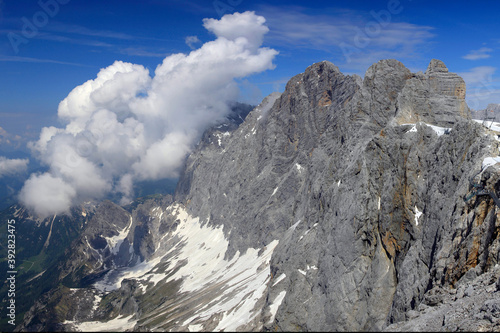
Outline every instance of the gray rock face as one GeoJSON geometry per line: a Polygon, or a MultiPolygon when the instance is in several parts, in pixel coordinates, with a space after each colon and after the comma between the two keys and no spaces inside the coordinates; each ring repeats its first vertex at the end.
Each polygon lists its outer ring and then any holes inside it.
{"type": "Polygon", "coordinates": [[[469,121],[470,115],[465,100],[465,83],[457,74],[449,73],[442,61],[432,60],[426,73],[413,74],[396,60],[383,60],[368,69],[363,81],[356,77],[344,76],[333,64],[326,62],[315,64],[290,80],[285,91],[265,114],[257,109],[251,113],[244,124],[221,143],[207,147],[189,156],[175,199],[185,203],[193,215],[209,218],[214,225],[222,224],[230,240],[229,258],[236,252],[267,243],[273,239],[281,239],[270,264],[274,276],[287,275],[278,289],[287,291],[273,324],[284,330],[380,330],[386,323],[407,319],[407,313],[421,302],[426,291],[436,284],[453,285],[450,276],[466,273],[451,273],[455,249],[452,245],[458,225],[470,225],[474,219],[462,199],[469,189],[468,179],[479,170],[488,145],[496,145],[492,137],[484,137],[481,127],[469,121]],[[441,130],[429,125],[450,127],[441,130]]]}
{"type": "Polygon", "coordinates": [[[421,121],[440,126],[450,127],[460,118],[467,119],[471,118],[469,110],[465,102],[465,95],[466,89],[464,80],[456,74],[450,73],[444,63],[433,58],[424,74],[420,73],[414,74],[408,81],[401,95],[400,104],[401,109],[397,118],[398,123],[421,121]]]}
{"type": "Polygon", "coordinates": [[[487,109],[479,110],[471,110],[471,115],[473,119],[492,121],[496,122],[500,122],[500,104],[495,104],[491,103],[485,108],[487,109]]]}
{"type": "MultiPolygon", "coordinates": [[[[477,183],[498,193],[500,172],[495,165],[482,167],[485,157],[498,155],[499,144],[495,133],[470,120],[470,113],[465,101],[465,83],[439,60],[432,60],[426,73],[412,73],[397,60],[382,60],[369,68],[364,78],[343,75],[336,66],[328,62],[314,64],[290,80],[282,94],[272,94],[250,113],[238,128],[215,127],[206,132],[197,149],[188,157],[172,206],[170,198],[160,202],[146,202],[131,213],[115,208],[107,220],[120,220],[118,229],[105,235],[106,243],[94,242],[91,247],[98,250],[109,269],[103,281],[117,287],[104,296],[95,315],[81,319],[73,312],[57,317],[60,322],[69,321],[59,329],[75,329],[72,324],[85,320],[112,321],[131,316],[135,330],[237,330],[339,331],[423,329],[427,327],[442,329],[437,326],[409,326],[417,320],[421,323],[432,316],[437,324],[443,313],[455,308],[454,317],[445,316],[446,328],[457,328],[459,316],[484,322],[482,329],[492,330],[497,326],[498,274],[496,266],[500,259],[499,221],[494,200],[485,194],[464,199],[477,183]],[[478,320],[472,312],[462,311],[474,297],[483,302],[478,310],[485,315],[478,320]],[[112,247],[108,238],[123,234],[119,247],[112,247]],[[245,308],[237,323],[229,321],[230,315],[245,308]],[[478,281],[488,280],[488,287],[482,290],[478,281]],[[186,210],[193,219],[185,218],[179,207],[186,210]],[[207,279],[195,284],[198,275],[207,279]]],[[[101,281],[86,289],[84,299],[93,299],[101,281]]]]}
{"type": "MultiPolygon", "coordinates": [[[[408,321],[391,324],[383,330],[387,332],[402,331],[480,331],[498,331],[500,327],[500,300],[497,282],[500,277],[500,267],[496,266],[487,272],[478,276],[458,284],[456,289],[447,290],[438,286],[428,291],[425,298],[415,309],[408,312],[408,321]]],[[[474,268],[470,272],[475,272],[474,268]]]]}

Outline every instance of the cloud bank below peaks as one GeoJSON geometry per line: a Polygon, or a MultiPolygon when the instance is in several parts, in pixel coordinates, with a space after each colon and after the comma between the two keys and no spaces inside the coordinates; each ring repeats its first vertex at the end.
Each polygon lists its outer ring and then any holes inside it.
{"type": "Polygon", "coordinates": [[[187,54],[176,54],[166,57],[151,76],[148,70],[141,65],[117,61],[110,66],[101,70],[96,77],[73,89],[59,105],[58,117],[66,123],[66,128],[46,127],[41,130],[39,141],[29,143],[33,154],[50,168],[47,173],[31,175],[20,192],[19,201],[42,217],[67,212],[71,206],[85,200],[102,198],[108,193],[120,193],[124,202],[132,198],[134,181],[176,177],[185,157],[207,127],[222,119],[229,111],[228,102],[236,99],[239,91],[234,79],[275,68],[272,62],[278,52],[269,48],[261,47],[264,35],[268,32],[264,18],[251,12],[226,15],[219,20],[205,18],[202,25],[217,37],[187,54]]]}

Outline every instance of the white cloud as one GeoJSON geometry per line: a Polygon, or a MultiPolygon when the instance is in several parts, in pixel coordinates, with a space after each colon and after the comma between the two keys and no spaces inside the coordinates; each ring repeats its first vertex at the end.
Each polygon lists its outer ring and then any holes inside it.
{"type": "Polygon", "coordinates": [[[469,60],[473,60],[486,59],[491,57],[490,53],[494,50],[486,47],[482,47],[481,49],[469,51],[471,52],[465,56],[463,56],[463,58],[469,60]]]}
{"type": "Polygon", "coordinates": [[[76,195],[76,190],[70,185],[66,183],[62,179],[46,173],[41,175],[32,175],[26,182],[19,195],[20,200],[30,209],[35,210],[37,214],[44,217],[53,214],[67,212],[72,202],[76,195]]]}
{"type": "Polygon", "coordinates": [[[7,159],[6,157],[0,156],[0,178],[6,176],[24,172],[27,170],[27,166],[30,160],[26,159],[7,159]]]}
{"type": "Polygon", "coordinates": [[[197,36],[188,36],[185,38],[185,42],[191,49],[195,49],[195,46],[201,42],[197,36]]]}
{"type": "Polygon", "coordinates": [[[222,37],[232,41],[236,41],[241,38],[246,38],[246,42],[250,45],[257,47],[261,45],[265,34],[270,30],[264,24],[267,20],[262,16],[252,15],[248,15],[248,11],[244,13],[235,13],[232,15],[225,15],[220,20],[212,19],[205,19],[203,20],[205,28],[213,33],[218,37],[222,37]]]}
{"type": "Polygon", "coordinates": [[[267,31],[264,18],[252,12],[246,12],[223,16],[220,20],[204,19],[204,26],[216,36],[215,40],[207,42],[188,54],[176,54],[166,57],[151,76],[148,70],[140,65],[117,61],[99,72],[96,79],[90,80],[75,88],[59,105],[58,117],[67,123],[65,128],[48,127],[42,130],[38,141],[30,144],[32,151],[49,169],[48,173],[31,177],[25,184],[20,196],[21,202],[43,216],[67,211],[70,205],[91,198],[102,198],[107,192],[122,193],[124,202],[131,198],[134,181],[158,179],[177,176],[186,155],[197,141],[204,129],[222,119],[229,111],[228,102],[236,99],[239,93],[235,79],[274,68],[272,62],[278,51],[260,46],[267,31]]]}

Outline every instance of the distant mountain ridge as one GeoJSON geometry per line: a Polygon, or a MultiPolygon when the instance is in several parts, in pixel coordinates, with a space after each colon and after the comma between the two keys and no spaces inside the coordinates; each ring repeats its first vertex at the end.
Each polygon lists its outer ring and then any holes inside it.
{"type": "Polygon", "coordinates": [[[499,133],[471,120],[471,113],[465,101],[465,81],[434,58],[425,73],[412,73],[399,61],[389,59],[370,66],[364,78],[343,75],[330,61],[315,63],[289,81],[284,92],[267,96],[239,125],[215,126],[208,130],[186,162],[174,196],[157,196],[125,209],[107,201],[96,206],[57,266],[58,285],[49,287],[26,314],[17,331],[119,330],[294,331],[429,330],[498,330],[500,326],[500,268],[500,224],[494,199],[477,191],[478,187],[500,192],[499,133]]]}
{"type": "Polygon", "coordinates": [[[500,122],[500,104],[497,104],[491,103],[485,108],[487,109],[479,110],[471,110],[471,115],[473,119],[484,120],[492,121],[496,122],[500,122]]]}

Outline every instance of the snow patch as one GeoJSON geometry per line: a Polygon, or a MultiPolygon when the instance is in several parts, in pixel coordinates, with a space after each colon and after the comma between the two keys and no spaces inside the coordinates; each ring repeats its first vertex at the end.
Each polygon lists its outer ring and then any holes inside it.
{"type": "Polygon", "coordinates": [[[418,210],[417,206],[415,204],[415,223],[418,227],[418,221],[420,217],[422,214],[422,212],[418,210]]]}
{"type": "Polygon", "coordinates": [[[278,309],[282,302],[286,294],[286,291],[281,291],[276,297],[275,299],[270,305],[271,318],[269,320],[267,324],[269,324],[273,323],[278,309]]]}
{"type": "MultiPolygon", "coordinates": [[[[200,222],[198,218],[191,217],[182,206],[175,204],[166,209],[166,213],[176,217],[180,222],[171,237],[177,241],[168,248],[160,247],[149,261],[142,262],[134,266],[112,271],[94,285],[96,289],[109,291],[120,287],[121,283],[124,279],[135,279],[144,294],[153,285],[160,283],[164,284],[174,281],[181,281],[178,295],[193,295],[211,293],[212,297],[199,307],[193,309],[182,319],[183,325],[190,330],[203,329],[202,324],[216,314],[220,319],[214,331],[233,331],[255,320],[262,313],[255,309],[257,303],[264,299],[271,280],[270,262],[272,254],[279,241],[274,240],[262,249],[248,248],[245,253],[236,252],[230,260],[224,259],[229,243],[223,232],[223,226],[214,227],[200,222]],[[160,268],[166,263],[168,263],[168,269],[160,268]]],[[[120,331],[133,328],[134,323],[128,323],[128,317],[115,319],[107,323],[95,322],[96,330],[116,329],[120,331]],[[113,326],[119,319],[124,326],[119,328],[113,326]]],[[[82,323],[77,327],[85,331],[88,323],[82,323]]],[[[161,318],[166,315],[159,311],[154,317],[161,318]]]]}
{"type": "MultiPolygon", "coordinates": [[[[422,124],[431,127],[438,136],[442,136],[443,134],[447,134],[452,129],[450,128],[441,127],[434,125],[428,124],[424,122],[418,122],[418,124],[422,124]]],[[[411,129],[406,132],[407,133],[413,132],[417,132],[418,130],[416,126],[417,123],[413,124],[414,123],[410,123],[406,124],[401,124],[404,126],[413,125],[411,129]]]]}
{"type": "Polygon", "coordinates": [[[479,120],[477,119],[471,119],[474,121],[481,124],[485,127],[493,131],[500,132],[500,123],[496,122],[479,120]]]}
{"type": "Polygon", "coordinates": [[[382,209],[381,208],[381,198],[379,195],[378,200],[378,210],[382,209]]]}
{"type": "Polygon", "coordinates": [[[299,220],[287,230],[292,231],[294,231],[298,225],[299,223],[300,225],[301,220],[299,220]]]}
{"type": "Polygon", "coordinates": [[[433,125],[428,124],[424,124],[430,127],[435,131],[438,136],[449,133],[449,131],[452,129],[450,128],[446,128],[433,125]]]}
{"type": "Polygon", "coordinates": [[[104,237],[106,240],[111,252],[116,255],[118,253],[120,246],[123,242],[127,236],[133,221],[131,215],[130,217],[130,221],[128,226],[119,231],[118,235],[116,235],[112,237],[104,237]]]}
{"type": "Polygon", "coordinates": [[[286,274],[284,273],[282,273],[274,282],[272,286],[273,287],[283,280],[284,279],[286,278],[286,274]]]}
{"type": "Polygon", "coordinates": [[[302,172],[303,168],[304,169],[300,164],[296,163],[295,165],[298,171],[301,172],[302,172]]]}
{"type": "Polygon", "coordinates": [[[204,307],[195,311],[193,316],[185,321],[183,325],[187,325],[195,320],[198,322],[209,319],[212,315],[219,313],[223,316],[214,331],[235,331],[239,327],[252,321],[260,312],[254,312],[255,304],[264,297],[271,276],[270,267],[271,256],[279,241],[275,239],[262,250],[250,248],[243,254],[237,251],[231,260],[223,259],[229,245],[221,227],[201,226],[199,219],[190,217],[186,211],[179,206],[174,206],[177,211],[177,216],[181,222],[176,232],[181,244],[180,252],[175,258],[171,259],[169,270],[182,266],[165,282],[182,279],[181,292],[193,292],[215,287],[222,289],[222,294],[204,307]],[[210,244],[202,248],[201,244],[210,244]]]}
{"type": "Polygon", "coordinates": [[[413,127],[411,129],[406,132],[406,133],[413,132],[417,132],[416,124],[415,126],[414,124],[413,127]]]}
{"type": "Polygon", "coordinates": [[[95,300],[94,298],[93,306],[92,310],[93,312],[98,309],[100,303],[102,299],[103,298],[99,295],[95,295],[95,300]]]}
{"type": "Polygon", "coordinates": [[[92,321],[86,322],[77,323],[73,321],[66,321],[62,324],[71,324],[75,326],[79,330],[85,332],[106,332],[119,331],[132,330],[137,322],[137,320],[130,320],[134,316],[132,315],[126,317],[120,316],[107,322],[92,321]]]}
{"type": "Polygon", "coordinates": [[[299,238],[299,241],[305,236],[308,234],[311,229],[307,229],[309,230],[306,230],[304,234],[299,238]]]}
{"type": "Polygon", "coordinates": [[[271,195],[271,197],[275,195],[278,189],[278,187],[276,187],[271,195]]]}
{"type": "Polygon", "coordinates": [[[302,275],[306,276],[306,272],[300,269],[298,269],[299,273],[304,274],[302,275]]]}
{"type": "Polygon", "coordinates": [[[193,325],[189,325],[188,328],[189,332],[199,332],[203,330],[203,325],[201,324],[191,324],[193,325]]]}
{"type": "Polygon", "coordinates": [[[490,166],[495,165],[495,164],[500,162],[500,157],[486,157],[483,161],[482,165],[482,169],[484,169],[490,166]]]}

